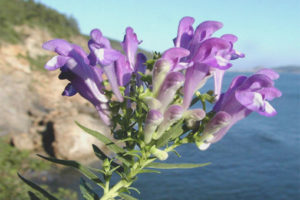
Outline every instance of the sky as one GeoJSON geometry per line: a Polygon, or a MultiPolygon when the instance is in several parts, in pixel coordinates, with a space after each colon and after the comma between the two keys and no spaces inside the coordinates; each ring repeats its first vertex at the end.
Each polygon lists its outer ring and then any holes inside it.
{"type": "Polygon", "coordinates": [[[274,67],[288,65],[295,65],[300,66],[300,0],[193,0],[174,0],[170,1],[166,0],[153,0],[149,1],[127,0],[50,0],[36,0],[68,16],[72,16],[77,20],[80,29],[82,33],[87,34],[94,28],[99,28],[105,36],[122,41],[126,27],[131,26],[137,34],[139,40],[144,40],[140,47],[150,51],[157,51],[162,52],[173,46],[172,40],[177,34],[178,21],[185,16],[190,16],[195,18],[194,28],[203,21],[210,20],[221,21],[225,26],[214,35],[217,36],[227,33],[235,34],[239,39],[234,48],[246,54],[245,58],[233,61],[233,66],[235,70],[242,70],[254,67],[274,67]]]}

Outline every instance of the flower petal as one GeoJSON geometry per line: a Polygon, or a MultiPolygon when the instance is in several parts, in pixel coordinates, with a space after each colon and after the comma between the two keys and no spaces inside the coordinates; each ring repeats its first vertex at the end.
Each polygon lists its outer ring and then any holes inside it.
{"type": "Polygon", "coordinates": [[[276,110],[268,103],[270,102],[265,101],[260,93],[256,92],[243,92],[237,91],[235,95],[236,95],[237,100],[248,109],[254,111],[255,111],[262,115],[267,116],[272,116],[276,115],[276,110]]]}
{"type": "Polygon", "coordinates": [[[78,92],[76,90],[70,82],[69,85],[68,83],[64,90],[62,94],[64,96],[73,96],[78,92]]]}
{"type": "Polygon", "coordinates": [[[103,70],[107,76],[108,79],[112,90],[114,93],[117,99],[121,102],[123,101],[123,97],[120,92],[117,78],[116,76],[115,67],[112,63],[111,65],[104,66],[103,69],[103,70]]]}
{"type": "Polygon", "coordinates": [[[51,40],[44,43],[42,47],[47,50],[54,51],[60,55],[64,56],[68,56],[68,55],[73,49],[71,44],[65,40],[61,39],[53,39],[55,40],[51,40]]]}
{"type": "Polygon", "coordinates": [[[177,66],[180,61],[180,59],[189,55],[189,50],[182,48],[178,48],[174,47],[176,48],[171,48],[167,50],[163,53],[162,58],[168,60],[171,64],[171,71],[176,71],[177,66]]]}
{"type": "Polygon", "coordinates": [[[263,98],[267,100],[274,100],[272,99],[277,98],[281,96],[282,95],[281,91],[274,87],[270,87],[268,88],[264,88],[259,91],[260,94],[262,94],[263,98]]]}
{"type": "Polygon", "coordinates": [[[191,17],[185,17],[181,19],[179,23],[177,35],[177,38],[175,38],[175,47],[180,47],[187,48],[189,43],[193,36],[193,28],[192,26],[195,20],[191,17]]]}
{"type": "Polygon", "coordinates": [[[50,70],[50,71],[55,70],[65,65],[70,58],[65,56],[55,56],[47,62],[45,66],[45,69],[50,70]]]}
{"type": "Polygon", "coordinates": [[[131,68],[134,69],[136,60],[135,57],[139,42],[137,38],[137,36],[134,32],[134,31],[131,27],[127,27],[126,30],[126,34],[122,43],[121,44],[122,47],[127,56],[131,68]]]}
{"type": "Polygon", "coordinates": [[[221,36],[221,38],[229,42],[234,43],[238,40],[237,36],[236,36],[232,34],[225,34],[221,36]]]}
{"type": "Polygon", "coordinates": [[[195,36],[194,34],[193,42],[197,42],[202,41],[211,37],[214,32],[215,32],[223,27],[223,24],[221,22],[215,21],[205,21],[198,25],[198,26],[195,31],[195,36]]]}
{"type": "Polygon", "coordinates": [[[204,80],[205,80],[205,77],[208,76],[209,72],[209,66],[199,63],[195,63],[192,67],[188,68],[185,75],[184,92],[183,106],[185,110],[186,109],[189,107],[192,100],[192,98],[195,92],[199,89],[198,87],[200,83],[204,80]]]}
{"type": "Polygon", "coordinates": [[[225,72],[224,70],[216,69],[213,71],[214,77],[214,88],[215,100],[218,100],[221,94],[222,85],[223,77],[225,72]]]}
{"type": "Polygon", "coordinates": [[[111,65],[112,63],[118,59],[121,55],[121,53],[120,52],[113,49],[104,48],[96,49],[95,47],[94,52],[94,53],[98,60],[101,66],[111,65]]]}
{"type": "Polygon", "coordinates": [[[193,59],[196,62],[200,62],[205,60],[206,59],[212,58],[219,55],[218,52],[223,50],[227,51],[230,50],[231,46],[231,45],[228,41],[218,38],[209,38],[203,42],[197,51],[193,59]]]}
{"type": "Polygon", "coordinates": [[[91,42],[94,43],[95,43],[99,45],[99,48],[111,48],[109,40],[103,36],[101,31],[98,29],[94,29],[90,32],[91,42]]]}
{"type": "Polygon", "coordinates": [[[116,76],[117,76],[118,83],[120,86],[124,86],[130,81],[131,75],[133,71],[130,66],[129,62],[127,60],[126,62],[126,57],[123,55],[121,55],[117,61],[115,63],[116,76]]]}
{"type": "Polygon", "coordinates": [[[262,69],[257,72],[255,73],[258,74],[262,74],[268,76],[271,80],[275,80],[279,78],[279,74],[276,72],[270,69],[262,69]]]}
{"type": "Polygon", "coordinates": [[[136,59],[136,64],[135,69],[137,73],[137,84],[138,86],[142,85],[141,76],[138,72],[140,72],[144,74],[146,73],[146,70],[147,66],[145,64],[147,60],[146,56],[142,53],[138,53],[140,54],[137,54],[136,59]]]}

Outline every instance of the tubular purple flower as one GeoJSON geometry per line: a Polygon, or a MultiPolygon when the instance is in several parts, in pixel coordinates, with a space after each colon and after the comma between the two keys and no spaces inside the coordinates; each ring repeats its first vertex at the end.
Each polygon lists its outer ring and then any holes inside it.
{"type": "Polygon", "coordinates": [[[195,20],[191,17],[185,17],[181,19],[179,23],[177,36],[174,40],[175,47],[179,47],[188,48],[189,43],[191,40],[192,39],[194,30],[193,31],[193,26],[192,26],[195,20]]]}
{"type": "Polygon", "coordinates": [[[172,105],[168,107],[168,108],[164,114],[164,119],[159,126],[157,131],[153,136],[154,139],[159,139],[167,129],[180,119],[182,117],[184,110],[181,105],[172,105]]]}
{"type": "Polygon", "coordinates": [[[281,92],[274,87],[274,83],[271,78],[275,79],[280,76],[274,71],[265,69],[247,78],[246,76],[239,76],[234,79],[226,93],[222,94],[213,109],[216,113],[217,112],[223,111],[227,113],[231,116],[231,120],[229,124],[218,131],[219,132],[214,133],[214,138],[209,142],[214,143],[220,140],[233,125],[238,121],[246,117],[254,111],[262,115],[270,117],[276,115],[276,110],[272,107],[268,101],[281,96],[281,92]]]}
{"type": "Polygon", "coordinates": [[[166,109],[168,105],[172,102],[175,95],[177,91],[183,84],[185,79],[183,74],[180,72],[172,72],[168,74],[160,88],[157,98],[161,103],[161,106],[159,110],[160,110],[163,114],[166,109]]]}
{"type": "Polygon", "coordinates": [[[162,56],[162,59],[165,59],[169,61],[172,67],[171,67],[170,71],[180,71],[180,70],[188,68],[190,65],[186,63],[182,62],[180,62],[181,59],[189,55],[191,53],[186,49],[182,48],[178,48],[174,47],[176,48],[171,48],[165,51],[162,56]]]}
{"type": "Polygon", "coordinates": [[[222,128],[226,126],[230,123],[231,119],[231,117],[228,113],[221,111],[220,111],[207,123],[201,136],[199,140],[196,141],[196,144],[200,150],[206,150],[210,145],[215,136],[213,135],[216,133],[222,128]]]}
{"type": "Polygon", "coordinates": [[[158,60],[157,60],[154,66],[154,68],[152,78],[152,89],[154,96],[157,96],[158,91],[166,76],[169,72],[171,68],[171,64],[168,60],[164,59],[160,59],[158,60]]]}
{"type": "Polygon", "coordinates": [[[122,47],[127,56],[128,62],[129,60],[130,67],[132,70],[133,72],[135,68],[136,59],[135,56],[136,56],[136,52],[138,48],[138,45],[142,42],[138,41],[137,36],[134,32],[134,31],[131,27],[127,27],[126,30],[126,34],[125,34],[123,42],[121,44],[122,47]]]}
{"type": "Polygon", "coordinates": [[[91,31],[90,35],[91,39],[88,44],[89,48],[91,52],[89,56],[92,60],[97,62],[93,63],[94,65],[99,64],[102,68],[106,75],[110,83],[112,90],[119,101],[123,101],[123,98],[119,90],[119,87],[117,79],[116,74],[114,63],[116,61],[120,58],[122,54],[118,51],[115,50],[110,47],[110,43],[108,39],[103,36],[100,30],[96,29],[95,29],[91,31]]]}
{"type": "Polygon", "coordinates": [[[156,61],[154,68],[152,77],[153,89],[152,89],[154,96],[156,96],[158,92],[160,87],[168,73],[174,71],[178,71],[182,69],[189,67],[186,63],[182,63],[181,64],[180,59],[189,55],[189,51],[185,49],[181,48],[171,48],[165,51],[160,59],[156,61]]]}
{"type": "Polygon", "coordinates": [[[152,138],[152,136],[155,131],[157,127],[163,120],[163,116],[160,111],[154,109],[149,111],[145,122],[144,135],[144,140],[146,144],[150,143],[152,138]]]}
{"type": "MultiPolygon", "coordinates": [[[[135,72],[140,72],[144,74],[146,73],[146,66],[145,64],[147,60],[146,56],[142,53],[138,53],[136,57],[136,65],[135,72]]],[[[141,75],[137,73],[137,84],[138,86],[142,85],[141,75]]]]}
{"type": "Polygon", "coordinates": [[[203,42],[211,37],[213,33],[222,28],[223,26],[224,25],[220,22],[214,21],[204,21],[206,22],[202,22],[196,29],[190,44],[189,49],[191,51],[191,55],[190,58],[192,59],[197,53],[203,42]]]}
{"type": "MultiPolygon", "coordinates": [[[[138,41],[137,36],[134,32],[134,31],[131,27],[127,27],[123,42],[121,42],[121,45],[126,55],[127,56],[122,55],[120,59],[115,63],[115,67],[118,79],[118,82],[120,86],[126,86],[129,82],[133,73],[135,73],[137,77],[137,84],[138,86],[142,85],[142,83],[140,79],[140,74],[139,76],[138,72],[145,73],[146,69],[146,67],[145,63],[147,59],[145,55],[141,53],[136,54],[138,47],[138,45],[143,41],[138,41]]],[[[129,91],[129,89],[128,89],[124,92],[129,91]]]]}
{"type": "MultiPolygon", "coordinates": [[[[230,61],[235,59],[244,57],[245,55],[233,49],[233,44],[237,41],[237,37],[231,34],[226,34],[219,38],[211,38],[214,32],[215,32],[223,27],[223,25],[221,22],[213,21],[206,21],[202,23],[196,28],[195,32],[193,32],[193,27],[194,19],[190,17],[184,17],[180,22],[178,27],[178,31],[177,38],[174,39],[175,47],[182,47],[187,49],[190,51],[190,55],[182,59],[183,62],[190,63],[202,63],[207,64],[210,68],[210,74],[214,75],[215,83],[215,91],[216,99],[218,99],[221,91],[223,75],[225,70],[231,67],[230,61]]],[[[188,67],[193,66],[188,64],[187,63],[188,67]]]]}
{"type": "Polygon", "coordinates": [[[188,109],[192,100],[194,93],[198,90],[204,85],[206,81],[209,76],[209,66],[205,64],[199,63],[195,63],[192,67],[188,68],[185,75],[184,92],[183,107],[184,109],[188,109]]]}
{"type": "Polygon", "coordinates": [[[51,40],[43,44],[43,49],[49,50],[57,52],[60,56],[56,56],[46,63],[45,68],[51,70],[60,68],[61,70],[60,79],[68,79],[71,83],[68,84],[62,94],[66,96],[72,96],[78,93],[92,103],[96,108],[101,118],[107,126],[110,124],[109,113],[106,104],[108,100],[105,95],[101,91],[101,81],[102,83],[101,75],[102,71],[98,68],[95,68],[89,65],[89,60],[87,54],[78,46],[70,43],[64,40],[58,39],[54,39],[56,40],[51,40]]]}

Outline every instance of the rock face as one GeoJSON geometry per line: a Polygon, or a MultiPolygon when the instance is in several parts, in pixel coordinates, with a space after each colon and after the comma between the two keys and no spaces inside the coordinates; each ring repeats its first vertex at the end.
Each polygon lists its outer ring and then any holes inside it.
{"type": "MultiPolygon", "coordinates": [[[[47,32],[42,30],[22,27],[16,29],[23,32],[27,37],[22,44],[14,45],[8,44],[0,46],[0,135],[10,134],[13,143],[17,148],[34,150],[42,148],[50,155],[66,159],[85,159],[90,156],[93,152],[91,145],[96,143],[99,147],[103,146],[96,139],[82,131],[74,122],[75,120],[86,126],[99,131],[110,136],[109,130],[103,125],[98,117],[94,108],[85,100],[78,95],[71,97],[62,97],[61,93],[68,82],[62,81],[57,78],[59,71],[49,72],[35,69],[29,59],[36,59],[41,56],[47,57],[52,55],[41,48],[42,44],[46,41],[52,39],[47,32]]],[[[76,38],[77,43],[80,41],[85,42],[84,38],[76,38]]]]}

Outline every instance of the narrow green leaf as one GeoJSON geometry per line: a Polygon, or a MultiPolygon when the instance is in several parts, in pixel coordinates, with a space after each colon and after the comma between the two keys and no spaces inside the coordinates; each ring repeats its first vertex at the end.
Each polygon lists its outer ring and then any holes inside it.
{"type": "Polygon", "coordinates": [[[182,134],[184,130],[183,131],[182,125],[183,119],[179,121],[178,120],[177,124],[172,127],[159,138],[156,143],[157,147],[161,147],[167,144],[171,138],[177,137],[181,135],[182,134]]]}
{"type": "Polygon", "coordinates": [[[29,191],[28,194],[30,198],[30,200],[39,200],[41,199],[37,197],[33,192],[29,191]]]}
{"type": "Polygon", "coordinates": [[[139,172],[140,173],[162,173],[160,171],[148,169],[144,169],[139,172]]]}
{"type": "Polygon", "coordinates": [[[178,164],[174,163],[162,163],[154,162],[149,164],[145,167],[149,168],[164,169],[185,169],[194,168],[203,167],[209,165],[210,163],[195,164],[193,163],[182,163],[178,164]]]}
{"type": "Polygon", "coordinates": [[[120,193],[119,195],[122,199],[127,200],[138,200],[130,195],[124,193],[120,193]]]}
{"type": "Polygon", "coordinates": [[[77,122],[75,122],[79,127],[89,134],[95,137],[105,144],[109,149],[115,153],[125,153],[125,150],[117,145],[112,141],[108,138],[102,134],[94,130],[88,128],[84,126],[77,122]]]}
{"type": "Polygon", "coordinates": [[[140,193],[140,192],[137,188],[133,187],[128,187],[129,190],[133,190],[137,192],[139,195],[140,193]]]}
{"type": "Polygon", "coordinates": [[[94,130],[92,130],[86,127],[75,121],[76,124],[87,133],[95,137],[105,144],[108,149],[117,154],[118,154],[118,159],[124,163],[125,165],[130,166],[130,162],[125,158],[121,155],[127,152],[122,148],[117,145],[112,141],[108,138],[102,134],[94,130]]]}
{"type": "Polygon", "coordinates": [[[50,200],[58,200],[58,199],[50,194],[45,190],[36,184],[26,179],[18,173],[19,178],[23,181],[28,185],[39,192],[45,197],[50,200]]]}
{"type": "Polygon", "coordinates": [[[104,160],[107,158],[109,157],[105,154],[105,153],[101,151],[101,149],[96,146],[97,145],[92,144],[93,150],[95,154],[99,159],[103,161],[104,160]]]}
{"type": "Polygon", "coordinates": [[[181,155],[174,149],[171,151],[174,152],[180,159],[181,155]]]}
{"type": "Polygon", "coordinates": [[[98,200],[99,198],[98,196],[93,190],[86,182],[82,177],[80,180],[80,191],[82,195],[85,200],[98,200]]]}
{"type": "MultiPolygon", "coordinates": [[[[108,157],[105,153],[101,151],[101,149],[97,147],[97,146],[93,144],[92,147],[93,145],[93,149],[95,154],[99,159],[103,161],[104,160],[105,160],[106,158],[110,160],[112,159],[108,157]]],[[[118,171],[123,172],[124,170],[122,166],[113,161],[112,160],[111,165],[116,168],[116,167],[120,167],[118,169],[118,171]]]]}
{"type": "Polygon", "coordinates": [[[54,158],[42,156],[43,155],[36,154],[40,157],[46,160],[59,164],[66,165],[64,166],[69,166],[75,168],[81,172],[84,175],[88,178],[97,183],[102,187],[103,187],[103,185],[101,179],[89,170],[88,167],[86,167],[75,161],[69,160],[62,160],[54,158]]]}

